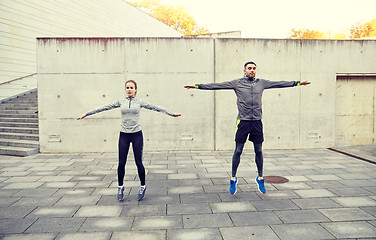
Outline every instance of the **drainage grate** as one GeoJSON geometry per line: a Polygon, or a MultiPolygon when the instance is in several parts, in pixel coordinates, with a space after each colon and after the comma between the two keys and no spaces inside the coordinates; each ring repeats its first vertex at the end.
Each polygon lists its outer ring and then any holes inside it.
{"type": "Polygon", "coordinates": [[[278,176],[266,176],[264,177],[265,181],[265,182],[270,183],[279,184],[288,182],[289,180],[286,178],[278,176]]]}

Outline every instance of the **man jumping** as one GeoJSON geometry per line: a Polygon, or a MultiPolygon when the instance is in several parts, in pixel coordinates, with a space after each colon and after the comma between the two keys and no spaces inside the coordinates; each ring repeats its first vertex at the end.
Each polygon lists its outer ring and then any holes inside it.
{"type": "Polygon", "coordinates": [[[255,160],[258,172],[258,176],[255,180],[258,186],[258,190],[264,195],[266,191],[264,184],[263,171],[263,163],[262,144],[264,140],[263,134],[262,115],[262,94],[265,89],[291,87],[310,84],[312,82],[304,81],[272,81],[256,78],[256,63],[252,62],[247,62],[244,66],[244,77],[231,81],[219,83],[200,84],[183,86],[188,89],[193,88],[205,90],[210,90],[233,89],[237,97],[237,102],[238,112],[235,139],[236,145],[232,160],[232,176],[230,180],[230,194],[235,194],[237,190],[236,186],[238,182],[236,175],[240,160],[241,155],[248,136],[248,140],[253,142],[255,155],[255,160]]]}

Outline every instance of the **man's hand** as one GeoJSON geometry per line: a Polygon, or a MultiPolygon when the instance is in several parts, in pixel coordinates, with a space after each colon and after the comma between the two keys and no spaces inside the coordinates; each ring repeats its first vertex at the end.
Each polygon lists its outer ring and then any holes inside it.
{"type": "Polygon", "coordinates": [[[299,84],[301,85],[308,85],[312,83],[308,81],[304,81],[299,84]]]}
{"type": "Polygon", "coordinates": [[[196,87],[194,85],[187,85],[183,87],[187,89],[194,88],[196,87]]]}
{"type": "Polygon", "coordinates": [[[180,117],[181,116],[180,112],[179,114],[174,114],[173,117],[180,117]]]}

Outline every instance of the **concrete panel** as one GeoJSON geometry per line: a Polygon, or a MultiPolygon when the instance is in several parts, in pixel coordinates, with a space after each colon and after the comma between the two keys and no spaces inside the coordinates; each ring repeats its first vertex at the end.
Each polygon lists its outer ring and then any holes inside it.
{"type": "Polygon", "coordinates": [[[341,78],[343,77],[337,79],[336,98],[336,144],[348,144],[352,145],[373,144],[376,138],[374,126],[376,117],[374,101],[376,92],[376,78],[341,78]]]}
{"type": "Polygon", "coordinates": [[[335,41],[328,41],[302,40],[301,71],[301,79],[312,82],[311,86],[301,88],[300,119],[300,133],[299,135],[301,148],[322,148],[334,145],[334,129],[335,119],[334,121],[335,96],[333,92],[335,88],[335,72],[337,60],[335,58],[336,46],[335,41]]]}
{"type": "Polygon", "coordinates": [[[40,152],[45,152],[116,152],[118,142],[120,126],[120,118],[93,118],[89,117],[79,121],[74,118],[59,118],[39,119],[40,152]]]}
{"type": "Polygon", "coordinates": [[[37,60],[38,68],[38,73],[52,73],[56,74],[61,73],[121,73],[124,71],[124,47],[124,39],[120,38],[38,38],[38,56],[37,60]]]}
{"type": "Polygon", "coordinates": [[[214,39],[192,39],[170,38],[127,38],[125,41],[126,66],[127,72],[136,74],[141,73],[155,74],[165,74],[176,73],[182,75],[186,75],[190,76],[192,80],[196,79],[195,73],[208,74],[209,78],[213,78],[212,71],[213,71],[214,55],[213,49],[214,39]]]}
{"type": "MultiPolygon", "coordinates": [[[[38,92],[39,118],[43,119],[58,118],[74,118],[80,116],[85,113],[98,107],[112,102],[124,97],[125,96],[124,87],[124,74],[61,74],[57,75],[53,74],[40,74],[38,77],[38,92]]],[[[115,114],[110,111],[108,111],[106,117],[120,117],[120,114],[115,114]]],[[[96,118],[100,114],[91,116],[91,117],[96,118]]]]}
{"type": "Polygon", "coordinates": [[[336,41],[327,41],[327,43],[330,43],[332,47],[332,60],[329,65],[335,65],[337,73],[375,73],[376,64],[373,60],[375,55],[376,49],[376,41],[372,40],[340,40],[336,41]]]}
{"type": "Polygon", "coordinates": [[[116,151],[117,141],[113,134],[117,135],[120,130],[120,111],[116,109],[91,116],[80,121],[74,120],[78,117],[91,110],[124,97],[124,74],[38,74],[38,94],[40,138],[41,151],[49,152],[52,151],[84,151],[89,152],[93,151],[97,152],[106,149],[105,151],[116,151]],[[110,142],[115,146],[106,145],[103,139],[108,139],[107,143],[110,142]]]}
{"type": "MultiPolygon", "coordinates": [[[[177,74],[156,75],[148,74],[128,74],[128,78],[135,79],[138,83],[138,97],[153,104],[165,107],[175,113],[181,113],[183,117],[173,118],[167,115],[146,110],[142,110],[140,119],[144,133],[144,139],[150,142],[145,144],[145,149],[162,150],[189,150],[193,149],[198,150],[209,149],[213,149],[214,145],[213,93],[202,96],[198,91],[184,89],[183,86],[193,83],[189,76],[177,74]]],[[[206,78],[205,74],[195,74],[195,77],[202,79],[206,78]]]]}
{"type": "Polygon", "coordinates": [[[184,85],[191,85],[197,82],[209,83],[214,81],[214,62],[213,39],[177,39],[155,38],[126,38],[125,43],[125,53],[126,79],[135,79],[138,84],[138,96],[148,102],[162,106],[176,113],[181,113],[182,117],[175,119],[160,113],[151,112],[146,110],[142,112],[141,120],[145,141],[145,149],[162,150],[201,150],[214,148],[214,97],[213,93],[202,94],[196,90],[188,90],[183,88],[184,85]]]}
{"type": "Polygon", "coordinates": [[[374,122],[374,116],[370,115],[366,116],[341,116],[336,119],[336,145],[358,145],[373,144],[375,140],[375,134],[373,130],[374,122]]]}

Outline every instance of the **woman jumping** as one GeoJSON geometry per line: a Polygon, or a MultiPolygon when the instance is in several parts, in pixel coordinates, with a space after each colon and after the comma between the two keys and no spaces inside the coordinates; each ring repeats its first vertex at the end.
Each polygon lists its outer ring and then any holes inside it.
{"type": "Polygon", "coordinates": [[[104,111],[116,108],[120,108],[121,112],[121,127],[118,147],[119,155],[119,162],[117,171],[118,175],[118,200],[123,202],[124,196],[124,187],[123,182],[125,174],[125,169],[130,143],[132,144],[134,155],[139,177],[141,184],[137,198],[139,201],[144,198],[146,189],[145,180],[145,169],[142,162],[143,144],[143,135],[139,121],[139,117],[141,108],[162,112],[173,117],[178,117],[182,114],[175,114],[166,109],[146,102],[140,99],[136,98],[137,90],[137,83],[133,80],[128,80],[125,84],[125,89],[127,96],[125,99],[121,99],[109,104],[88,112],[76,120],[80,120],[88,116],[104,111]]]}

